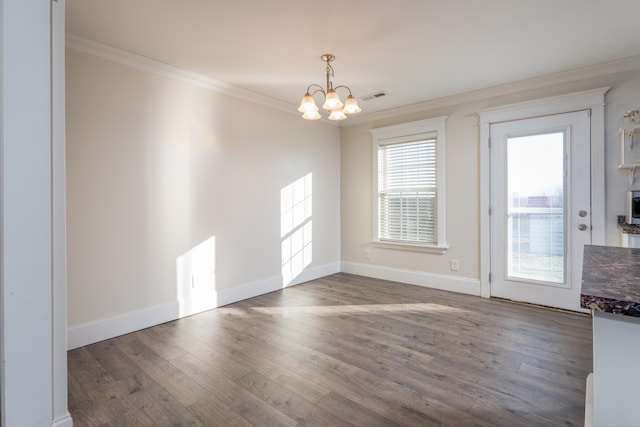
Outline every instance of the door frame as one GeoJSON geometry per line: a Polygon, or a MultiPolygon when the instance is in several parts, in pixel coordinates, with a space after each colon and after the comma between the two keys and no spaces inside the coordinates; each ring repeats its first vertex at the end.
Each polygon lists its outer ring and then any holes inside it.
{"type": "Polygon", "coordinates": [[[479,111],[480,143],[479,151],[480,155],[480,289],[482,297],[491,298],[490,278],[491,264],[491,243],[490,210],[491,206],[490,153],[490,125],[507,121],[519,120],[590,109],[591,113],[590,131],[591,199],[592,245],[603,245],[605,241],[605,157],[604,96],[610,87],[602,87],[595,89],[488,109],[479,111]]]}

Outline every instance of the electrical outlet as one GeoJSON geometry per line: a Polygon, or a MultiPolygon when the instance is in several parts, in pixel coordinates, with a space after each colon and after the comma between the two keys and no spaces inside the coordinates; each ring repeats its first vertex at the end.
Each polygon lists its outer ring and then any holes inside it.
{"type": "Polygon", "coordinates": [[[369,258],[370,260],[371,254],[371,250],[369,249],[365,249],[364,252],[364,258],[368,260],[369,258]]]}
{"type": "Polygon", "coordinates": [[[450,262],[450,267],[451,271],[458,271],[459,269],[459,260],[455,259],[451,259],[450,262]]]}

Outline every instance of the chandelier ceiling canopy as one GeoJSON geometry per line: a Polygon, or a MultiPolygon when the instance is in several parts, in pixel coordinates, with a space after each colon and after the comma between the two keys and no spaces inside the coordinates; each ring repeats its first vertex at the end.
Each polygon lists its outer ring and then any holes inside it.
{"type": "Polygon", "coordinates": [[[324,101],[322,108],[330,112],[329,120],[343,120],[347,118],[347,114],[354,114],[362,111],[361,110],[351,92],[350,88],[344,85],[334,86],[331,80],[334,76],[334,70],[330,63],[336,58],[331,54],[325,54],[321,56],[322,61],[326,62],[326,87],[316,84],[309,85],[298,109],[303,114],[303,118],[309,120],[316,120],[321,118],[318,107],[315,102],[314,95],[321,92],[324,96],[324,101]],[[347,90],[349,94],[344,103],[341,100],[337,92],[338,88],[347,90]]]}

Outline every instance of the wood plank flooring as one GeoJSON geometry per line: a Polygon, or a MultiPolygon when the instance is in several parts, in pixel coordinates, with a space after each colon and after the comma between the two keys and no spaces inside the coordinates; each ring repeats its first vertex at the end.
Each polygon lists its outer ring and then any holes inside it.
{"type": "Polygon", "coordinates": [[[341,273],[137,332],[69,351],[69,405],[75,426],[425,426],[583,426],[584,420],[585,380],[592,367],[591,320],[587,316],[452,293],[341,273]]]}

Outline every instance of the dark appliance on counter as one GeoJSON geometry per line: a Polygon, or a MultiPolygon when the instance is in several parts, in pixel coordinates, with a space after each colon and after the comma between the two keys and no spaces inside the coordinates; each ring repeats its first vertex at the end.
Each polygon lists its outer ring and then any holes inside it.
{"type": "Polygon", "coordinates": [[[628,191],[627,202],[627,207],[626,220],[627,224],[640,225],[640,190],[635,190],[631,191],[628,191]]]}

